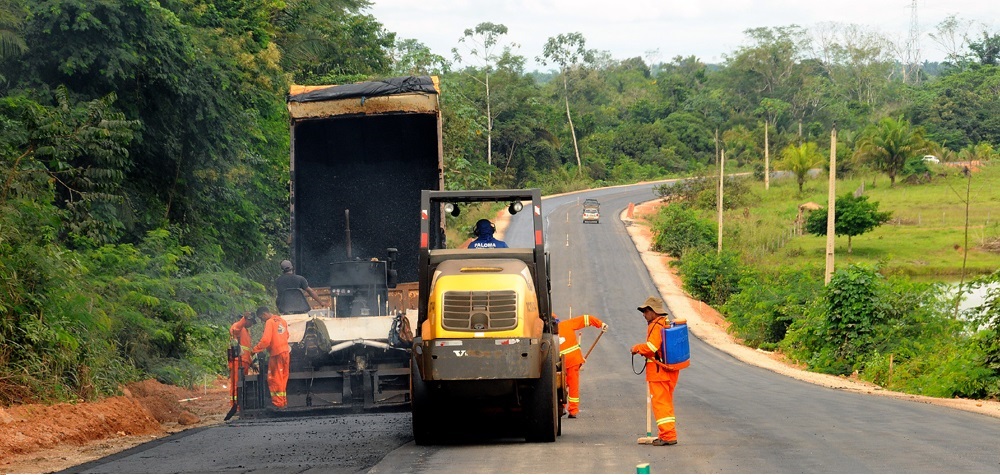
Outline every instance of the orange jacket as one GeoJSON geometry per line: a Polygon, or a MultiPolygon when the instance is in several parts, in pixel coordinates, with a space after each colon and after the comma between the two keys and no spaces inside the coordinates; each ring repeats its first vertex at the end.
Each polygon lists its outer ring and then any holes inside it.
{"type": "Polygon", "coordinates": [[[657,361],[662,361],[662,357],[660,351],[662,344],[662,330],[668,327],[669,323],[665,317],[658,317],[648,323],[646,341],[633,346],[631,350],[632,354],[640,354],[646,358],[646,365],[645,369],[647,381],[670,381],[670,373],[676,373],[676,371],[671,371],[657,364],[657,361]]]}
{"type": "Polygon", "coordinates": [[[258,353],[268,348],[271,357],[284,353],[288,353],[290,349],[288,342],[289,334],[288,326],[286,321],[278,315],[274,314],[266,321],[262,337],[258,343],[253,349],[253,353],[258,353]]]}
{"type": "Polygon", "coordinates": [[[584,364],[584,358],[575,332],[587,326],[592,326],[600,329],[604,324],[601,320],[594,316],[587,314],[565,320],[558,323],[558,331],[560,338],[560,356],[565,356],[565,367],[570,367],[584,364]]]}
{"type": "Polygon", "coordinates": [[[251,336],[247,328],[247,322],[246,317],[243,317],[230,327],[230,334],[233,340],[239,344],[241,351],[240,358],[243,362],[243,367],[249,367],[252,355],[251,354],[252,347],[251,336]]]}

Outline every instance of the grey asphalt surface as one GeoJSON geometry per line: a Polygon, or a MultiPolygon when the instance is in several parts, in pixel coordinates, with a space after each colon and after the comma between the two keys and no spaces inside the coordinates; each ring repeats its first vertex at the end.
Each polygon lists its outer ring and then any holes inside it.
{"type": "MultiPolygon", "coordinates": [[[[531,444],[509,439],[487,439],[495,428],[484,421],[467,420],[467,443],[427,447],[412,444],[408,413],[243,421],[183,433],[66,471],[76,473],[361,473],[634,473],[636,464],[649,462],[653,473],[999,473],[1000,465],[1000,419],[943,407],[822,388],[743,363],[693,338],[691,342],[692,365],[682,373],[675,398],[679,445],[668,447],[638,445],[635,438],[646,435],[645,378],[632,372],[642,364],[630,357],[629,348],[645,338],[645,322],[635,309],[646,297],[657,292],[618,214],[630,203],[655,198],[648,183],[545,199],[547,247],[552,257],[553,309],[562,317],[590,312],[608,322],[610,329],[595,348],[581,374],[581,413],[579,419],[563,419],[563,435],[552,444],[531,444]],[[584,196],[601,200],[601,223],[583,225],[579,219],[584,196]]],[[[514,248],[531,242],[526,212],[513,218],[504,239],[514,248]]],[[[588,349],[598,330],[584,330],[580,346],[588,349]]]]}

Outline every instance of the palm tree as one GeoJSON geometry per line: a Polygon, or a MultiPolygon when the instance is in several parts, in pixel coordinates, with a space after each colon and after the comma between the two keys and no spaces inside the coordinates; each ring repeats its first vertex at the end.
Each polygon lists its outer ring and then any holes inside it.
{"type": "Polygon", "coordinates": [[[890,186],[894,186],[896,176],[903,168],[907,160],[913,157],[922,155],[926,147],[922,128],[914,128],[901,117],[897,119],[886,117],[866,133],[859,143],[855,158],[861,161],[870,163],[876,170],[886,173],[890,179],[890,186]]]}
{"type": "Polygon", "coordinates": [[[15,57],[25,52],[27,47],[21,35],[20,28],[23,22],[24,11],[12,2],[8,0],[0,0],[0,59],[15,57]]]}
{"type": "Polygon", "coordinates": [[[791,144],[781,151],[782,160],[775,164],[775,169],[780,170],[789,171],[795,175],[798,183],[799,193],[802,193],[804,181],[810,170],[819,166],[823,163],[824,157],[819,153],[817,144],[814,142],[807,142],[798,146],[791,144]]]}

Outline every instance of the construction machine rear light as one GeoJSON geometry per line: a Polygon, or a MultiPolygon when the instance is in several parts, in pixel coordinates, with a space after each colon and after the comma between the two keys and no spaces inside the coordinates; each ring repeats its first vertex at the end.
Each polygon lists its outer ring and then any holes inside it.
{"type": "Polygon", "coordinates": [[[535,233],[535,245],[541,245],[543,244],[542,237],[542,231],[540,230],[536,230],[535,233]]]}
{"type": "Polygon", "coordinates": [[[429,244],[428,245],[429,241],[428,233],[425,232],[421,233],[420,242],[420,248],[425,249],[427,249],[429,244]]]}

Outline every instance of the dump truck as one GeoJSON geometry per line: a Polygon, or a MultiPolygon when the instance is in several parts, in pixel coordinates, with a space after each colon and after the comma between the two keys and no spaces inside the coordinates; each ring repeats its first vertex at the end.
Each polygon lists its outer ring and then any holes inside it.
{"type": "Polygon", "coordinates": [[[553,442],[561,431],[561,418],[565,395],[560,363],[558,331],[551,307],[548,255],[545,251],[540,190],[522,190],[422,191],[420,200],[421,215],[418,290],[418,319],[412,353],[412,427],[416,445],[426,445],[449,439],[483,435],[492,426],[476,415],[493,416],[502,421],[516,421],[515,433],[529,441],[553,442]],[[510,215],[522,210],[531,214],[533,244],[529,247],[474,249],[448,249],[445,245],[442,217],[448,214],[457,215],[465,203],[493,202],[505,204],[510,215]]]}
{"type": "MultiPolygon", "coordinates": [[[[304,276],[322,301],[309,300],[300,289],[276,289],[285,305],[277,310],[288,323],[291,349],[286,412],[335,408],[361,411],[409,408],[412,329],[417,322],[418,269],[421,189],[443,189],[441,116],[437,78],[424,76],[395,78],[356,84],[329,86],[292,86],[287,102],[291,122],[290,257],[297,274],[304,276]]],[[[260,374],[247,375],[238,394],[241,417],[273,411],[266,381],[266,367],[260,366],[260,374]]]]}

